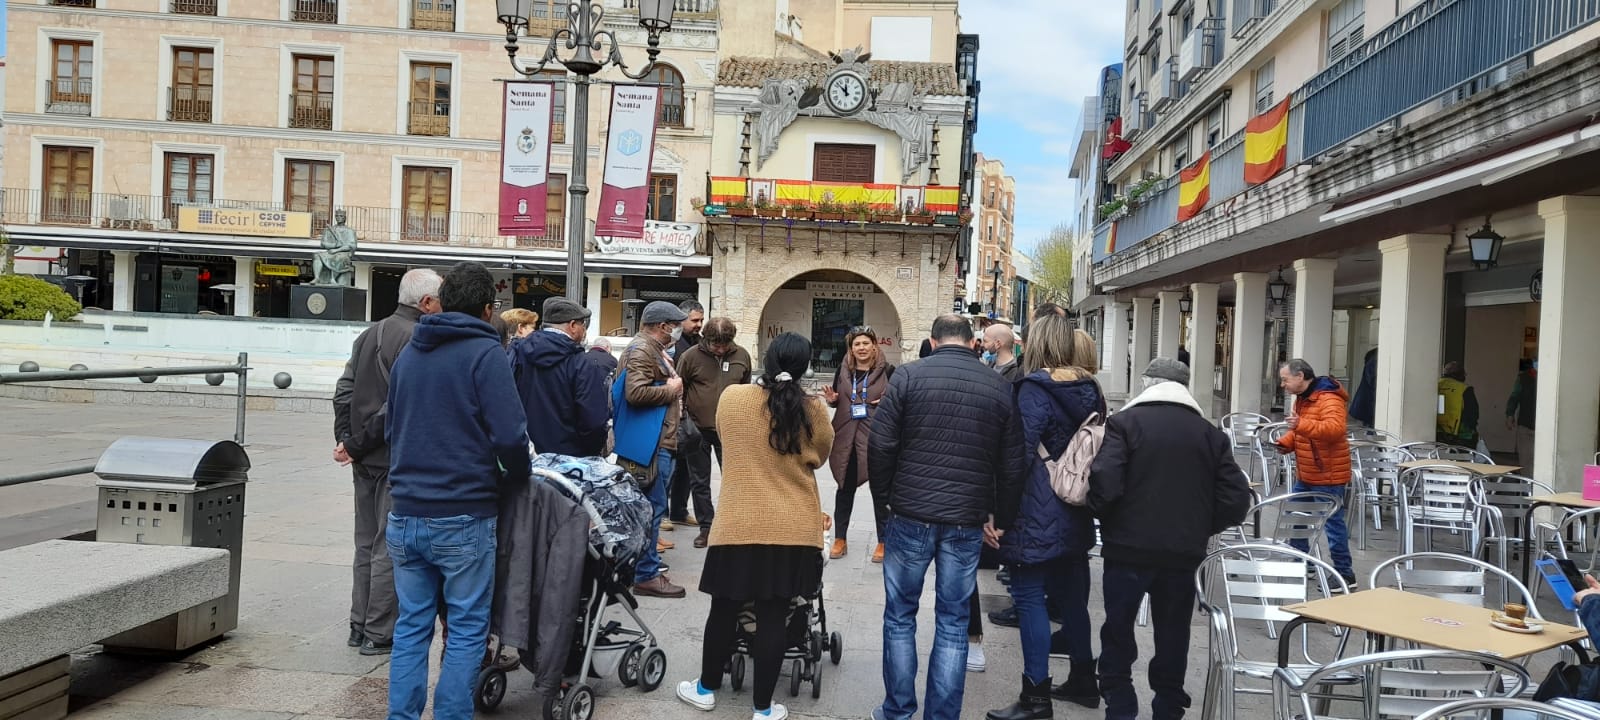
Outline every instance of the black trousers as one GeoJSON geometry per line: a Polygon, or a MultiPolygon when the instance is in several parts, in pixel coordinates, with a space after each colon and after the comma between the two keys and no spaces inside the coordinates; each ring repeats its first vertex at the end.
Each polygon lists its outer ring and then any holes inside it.
{"type": "Polygon", "coordinates": [[[701,527],[711,527],[715,513],[711,489],[712,464],[711,459],[713,451],[720,465],[723,455],[720,438],[715,430],[701,429],[702,442],[688,448],[679,448],[679,457],[669,489],[669,519],[676,523],[687,519],[691,496],[695,515],[701,527]]]}
{"type": "MultiPolygon", "coordinates": [[[[790,601],[785,599],[755,601],[754,606],[757,626],[752,651],[752,688],[754,709],[761,710],[770,708],[781,670],[786,645],[787,621],[790,601]]],[[[733,656],[740,613],[745,602],[713,597],[705,628],[700,683],[707,691],[721,689],[725,667],[733,656]]]]}
{"type": "MultiPolygon", "coordinates": [[[[834,520],[836,538],[846,538],[858,490],[864,478],[864,469],[858,467],[856,455],[852,452],[844,478],[838,478],[838,489],[836,493],[834,520]]],[[[877,536],[881,543],[889,511],[887,499],[879,489],[880,485],[868,484],[872,499],[877,536]]]]}
{"type": "Polygon", "coordinates": [[[1106,617],[1101,633],[1102,650],[1098,672],[1102,695],[1106,702],[1106,719],[1111,720],[1139,717],[1139,704],[1130,673],[1138,654],[1134,633],[1137,614],[1144,594],[1150,594],[1155,651],[1148,668],[1149,683],[1154,694],[1150,717],[1160,720],[1181,718],[1191,699],[1184,689],[1191,620],[1195,605],[1194,572],[1127,564],[1105,560],[1103,586],[1106,617]]]}

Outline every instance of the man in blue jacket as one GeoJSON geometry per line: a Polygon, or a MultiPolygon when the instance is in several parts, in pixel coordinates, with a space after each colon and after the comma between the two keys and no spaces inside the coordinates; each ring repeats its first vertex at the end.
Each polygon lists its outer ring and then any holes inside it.
{"type": "Polygon", "coordinates": [[[529,424],[529,435],[537,452],[583,457],[600,456],[604,449],[609,413],[607,372],[598,364],[587,359],[581,342],[585,338],[591,315],[589,310],[563,297],[551,297],[544,302],[542,318],[543,328],[512,345],[512,368],[526,415],[534,421],[529,424]]]}
{"type": "Polygon", "coordinates": [[[388,396],[387,437],[390,448],[392,510],[388,518],[386,542],[393,564],[399,615],[395,625],[389,689],[389,720],[419,719],[426,703],[429,651],[441,595],[445,611],[448,639],[434,696],[434,717],[440,720],[470,720],[474,715],[473,687],[487,640],[494,580],[499,489],[501,482],[527,482],[530,472],[526,418],[518,398],[509,362],[490,320],[496,293],[494,278],[480,263],[460,263],[445,277],[439,294],[443,313],[421,317],[410,342],[393,365],[388,396]]]}

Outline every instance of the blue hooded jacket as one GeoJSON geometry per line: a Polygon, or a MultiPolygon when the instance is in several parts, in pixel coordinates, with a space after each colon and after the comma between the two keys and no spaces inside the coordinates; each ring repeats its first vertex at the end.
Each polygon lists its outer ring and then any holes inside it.
{"type": "Polygon", "coordinates": [[[1009,526],[1001,541],[1001,559],[1008,564],[1031,565],[1045,562],[1070,553],[1085,553],[1094,546],[1093,518],[1087,508],[1070,506],[1058,498],[1051,487],[1044,462],[1038,455],[1037,447],[1042,442],[1052,459],[1062,453],[1081,424],[1093,412],[1104,412],[1104,403],[1098,384],[1091,378],[1069,381],[1054,381],[1047,372],[1041,369],[1017,382],[1016,391],[1028,469],[1022,486],[1019,504],[998,503],[1000,507],[1018,507],[1015,519],[997,518],[997,523],[1006,522],[1009,526]]]}
{"type": "Polygon", "coordinates": [[[530,473],[526,417],[517,396],[509,362],[496,332],[488,323],[459,312],[423,316],[391,370],[386,431],[391,456],[390,482],[395,516],[440,518],[467,515],[480,518],[497,516],[500,481],[526,481],[530,473]]]}
{"type": "Polygon", "coordinates": [[[511,362],[522,405],[529,420],[528,432],[537,452],[582,457],[600,456],[604,449],[610,412],[608,374],[601,365],[587,358],[583,348],[564,333],[541,330],[514,342],[511,347],[511,362]]]}

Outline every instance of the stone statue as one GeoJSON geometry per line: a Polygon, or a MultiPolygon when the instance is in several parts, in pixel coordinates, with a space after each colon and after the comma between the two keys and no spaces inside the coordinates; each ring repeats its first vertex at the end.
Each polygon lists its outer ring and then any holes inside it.
{"type": "Polygon", "coordinates": [[[321,243],[322,251],[314,254],[313,266],[314,274],[313,286],[354,286],[354,254],[357,248],[358,240],[355,232],[346,225],[347,213],[341,209],[334,213],[335,223],[327,227],[322,234],[321,243]]]}

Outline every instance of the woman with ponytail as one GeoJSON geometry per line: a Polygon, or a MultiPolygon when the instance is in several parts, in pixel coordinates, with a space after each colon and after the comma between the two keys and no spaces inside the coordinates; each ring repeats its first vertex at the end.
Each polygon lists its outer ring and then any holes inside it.
{"type": "Polygon", "coordinates": [[[825,405],[807,395],[799,381],[806,371],[812,354],[811,342],[796,333],[784,333],[772,342],[762,357],[763,372],[756,385],[732,386],[722,394],[716,414],[725,454],[717,518],[712,530],[699,589],[713,598],[705,627],[701,677],[678,684],[677,696],[687,704],[708,711],[715,707],[715,696],[733,652],[739,614],[748,602],[754,605],[757,629],[752,649],[754,720],[780,720],[787,717],[786,707],[772,702],[787,642],[786,631],[790,599],[814,591],[821,581],[823,537],[828,521],[821,509],[815,471],[827,460],[834,434],[825,405]]]}

